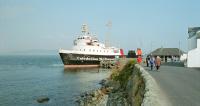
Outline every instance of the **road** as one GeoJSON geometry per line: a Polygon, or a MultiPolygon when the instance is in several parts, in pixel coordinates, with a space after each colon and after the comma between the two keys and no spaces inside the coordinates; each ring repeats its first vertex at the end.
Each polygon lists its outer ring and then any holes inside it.
{"type": "Polygon", "coordinates": [[[181,67],[177,65],[169,64],[171,65],[162,65],[159,72],[155,71],[150,71],[150,67],[144,67],[155,79],[158,84],[169,100],[173,106],[200,106],[200,69],[189,68],[181,67]]]}

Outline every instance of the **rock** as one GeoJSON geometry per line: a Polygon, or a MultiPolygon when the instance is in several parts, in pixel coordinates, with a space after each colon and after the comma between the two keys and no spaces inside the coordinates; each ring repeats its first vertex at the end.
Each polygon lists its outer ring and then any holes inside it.
{"type": "Polygon", "coordinates": [[[106,79],[104,79],[100,81],[99,84],[103,86],[104,84],[105,86],[106,79]]]}
{"type": "Polygon", "coordinates": [[[107,94],[107,92],[106,88],[102,87],[101,90],[102,93],[107,94]]]}
{"type": "Polygon", "coordinates": [[[112,91],[118,91],[118,90],[120,87],[120,83],[116,81],[108,80],[108,82],[107,80],[104,86],[104,87],[108,88],[112,87],[112,91]]]}
{"type": "Polygon", "coordinates": [[[97,100],[97,98],[95,97],[93,97],[92,100],[93,101],[97,100]]]}
{"type": "Polygon", "coordinates": [[[97,92],[96,90],[93,94],[95,95],[93,95],[94,97],[99,95],[98,89],[97,92]]]}
{"type": "MultiPolygon", "coordinates": [[[[105,95],[102,91],[102,89],[98,89],[94,90],[86,92],[79,96],[80,98],[79,97],[77,101],[76,99],[76,103],[79,105],[77,106],[106,106],[107,101],[108,97],[108,95],[105,95]]],[[[105,88],[103,88],[105,92],[107,92],[107,88],[103,87],[105,88]]]]}
{"type": "Polygon", "coordinates": [[[41,97],[37,99],[37,102],[40,103],[48,102],[50,99],[47,97],[41,97]]]}
{"type": "Polygon", "coordinates": [[[102,94],[101,90],[97,90],[98,95],[99,94],[102,94]]]}

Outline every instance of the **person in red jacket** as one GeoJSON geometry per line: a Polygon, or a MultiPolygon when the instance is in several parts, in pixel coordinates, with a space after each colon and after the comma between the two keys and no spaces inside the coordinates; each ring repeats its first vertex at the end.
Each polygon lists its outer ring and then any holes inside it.
{"type": "Polygon", "coordinates": [[[142,61],[142,57],[140,56],[138,56],[137,60],[137,64],[138,62],[140,64],[142,61]]]}

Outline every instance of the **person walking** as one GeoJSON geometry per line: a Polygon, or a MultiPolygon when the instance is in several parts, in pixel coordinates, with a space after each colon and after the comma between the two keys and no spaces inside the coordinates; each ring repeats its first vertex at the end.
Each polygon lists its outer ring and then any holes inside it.
{"type": "Polygon", "coordinates": [[[150,61],[149,57],[146,57],[146,64],[148,68],[149,66],[149,59],[150,61]]]}
{"type": "Polygon", "coordinates": [[[154,58],[152,57],[150,57],[150,61],[149,61],[151,69],[152,70],[153,70],[154,64],[154,58]]]}
{"type": "Polygon", "coordinates": [[[138,56],[137,61],[138,64],[141,64],[142,60],[142,57],[140,56],[138,56]]]}
{"type": "Polygon", "coordinates": [[[155,62],[156,67],[157,71],[159,70],[161,63],[161,58],[158,56],[157,55],[155,62]]]}

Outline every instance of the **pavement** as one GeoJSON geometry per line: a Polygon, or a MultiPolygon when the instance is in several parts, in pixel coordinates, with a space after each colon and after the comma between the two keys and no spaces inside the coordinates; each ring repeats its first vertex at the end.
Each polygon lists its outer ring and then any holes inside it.
{"type": "Polygon", "coordinates": [[[162,65],[161,66],[158,72],[157,70],[156,72],[155,67],[153,71],[150,70],[150,67],[148,67],[144,66],[144,67],[156,81],[158,85],[164,93],[168,100],[172,106],[200,106],[200,67],[199,69],[191,68],[186,68],[178,64],[172,63],[168,64],[162,65]]]}

